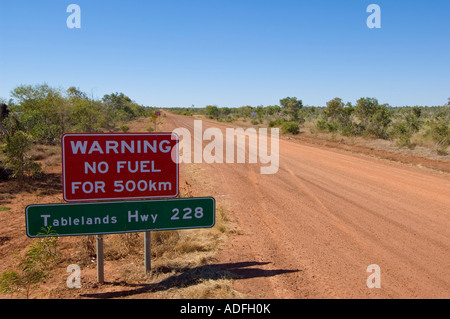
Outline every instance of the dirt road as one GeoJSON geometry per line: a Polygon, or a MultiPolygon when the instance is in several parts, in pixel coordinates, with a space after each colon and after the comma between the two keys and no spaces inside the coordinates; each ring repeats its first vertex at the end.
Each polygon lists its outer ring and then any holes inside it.
{"type": "MultiPolygon", "coordinates": [[[[230,217],[237,226],[238,231],[230,235],[225,248],[218,256],[221,263],[243,263],[237,271],[244,279],[234,281],[236,289],[257,298],[450,298],[450,175],[418,167],[284,139],[279,139],[279,171],[272,175],[260,175],[261,164],[182,164],[201,166],[202,175],[210,180],[212,192],[204,195],[215,196],[219,203],[228,207],[230,217]],[[367,267],[373,264],[379,265],[381,288],[367,288],[366,280],[373,272],[367,272],[367,267]]],[[[193,118],[174,115],[167,113],[167,130],[186,128],[194,135],[193,118]]],[[[203,120],[203,130],[212,127],[220,128],[225,136],[225,124],[203,120]]]]}

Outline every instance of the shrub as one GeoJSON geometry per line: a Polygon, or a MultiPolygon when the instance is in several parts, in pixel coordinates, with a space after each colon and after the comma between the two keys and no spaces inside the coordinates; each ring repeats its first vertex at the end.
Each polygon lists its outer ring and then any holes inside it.
{"type": "Polygon", "coordinates": [[[271,120],[269,123],[269,127],[274,127],[279,126],[286,122],[286,120],[285,119],[281,117],[282,118],[278,118],[274,120],[271,120]]]}
{"type": "Polygon", "coordinates": [[[371,117],[367,126],[366,127],[366,131],[369,135],[373,135],[378,138],[387,139],[389,136],[387,132],[388,127],[391,122],[391,113],[386,106],[382,105],[378,106],[375,112],[371,117]]]}
{"type": "Polygon", "coordinates": [[[327,121],[323,120],[318,120],[316,123],[316,128],[320,131],[326,131],[327,129],[327,121]]]}
{"type": "Polygon", "coordinates": [[[435,142],[438,154],[443,155],[447,154],[446,150],[450,144],[450,106],[444,106],[438,110],[438,111],[430,122],[430,129],[428,134],[430,135],[431,139],[435,142]]]}
{"type": "Polygon", "coordinates": [[[5,155],[6,159],[5,163],[7,167],[11,169],[16,177],[22,180],[26,173],[30,173],[33,175],[39,174],[41,171],[41,166],[37,163],[35,163],[27,153],[31,148],[33,141],[32,136],[22,131],[17,131],[11,136],[6,136],[5,140],[6,142],[3,147],[3,151],[5,155]]]}
{"type": "Polygon", "coordinates": [[[360,125],[352,122],[352,123],[349,124],[342,127],[342,135],[347,136],[357,136],[361,135],[363,131],[363,127],[360,125]]]}
{"type": "Polygon", "coordinates": [[[298,115],[299,111],[302,109],[303,105],[302,100],[297,100],[297,98],[295,97],[287,97],[285,98],[280,100],[280,104],[284,112],[288,115],[290,119],[294,121],[298,121],[299,120],[298,115]]]}
{"type": "Polygon", "coordinates": [[[411,141],[412,136],[419,131],[423,121],[422,122],[421,116],[422,110],[418,107],[413,107],[403,116],[403,120],[395,124],[392,133],[392,137],[398,138],[397,142],[397,146],[401,148],[406,146],[411,149],[415,147],[415,144],[412,144],[411,141]]]}
{"type": "Polygon", "coordinates": [[[450,144],[450,130],[449,121],[442,118],[441,119],[435,120],[431,123],[431,136],[433,140],[436,144],[438,153],[444,155],[446,154],[446,150],[447,148],[450,144]]]}
{"type": "Polygon", "coordinates": [[[330,122],[323,120],[318,120],[316,124],[317,129],[321,130],[319,131],[324,131],[334,133],[338,132],[340,126],[338,122],[332,121],[334,122],[330,122]]]}
{"type": "Polygon", "coordinates": [[[299,134],[300,130],[299,129],[299,124],[296,122],[284,122],[281,128],[282,133],[285,134],[299,134]]]}
{"type": "MultiPolygon", "coordinates": [[[[25,255],[18,265],[20,271],[8,270],[0,274],[0,291],[6,294],[21,293],[28,299],[32,288],[45,280],[55,260],[59,257],[57,239],[56,237],[46,237],[38,241],[32,243],[29,247],[25,255]]],[[[46,234],[50,234],[51,232],[50,228],[45,229],[46,234]]]]}
{"type": "Polygon", "coordinates": [[[217,106],[213,105],[209,105],[205,108],[208,118],[213,119],[218,118],[220,114],[220,111],[217,106]]]}
{"type": "Polygon", "coordinates": [[[411,142],[410,140],[412,136],[412,132],[409,130],[406,122],[401,122],[397,124],[396,123],[393,133],[392,132],[393,137],[397,137],[398,139],[396,143],[399,148],[406,147],[404,146],[409,147],[411,146],[411,142]]]}

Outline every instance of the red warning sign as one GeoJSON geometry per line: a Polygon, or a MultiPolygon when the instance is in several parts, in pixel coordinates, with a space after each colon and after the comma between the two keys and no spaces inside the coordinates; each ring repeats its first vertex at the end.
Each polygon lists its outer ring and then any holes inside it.
{"type": "Polygon", "coordinates": [[[172,198],[178,195],[179,180],[178,155],[178,136],[173,133],[148,133],[106,134],[101,133],[97,134],[65,134],[62,138],[63,186],[64,201],[71,202],[133,199],[166,198],[172,198]]]}

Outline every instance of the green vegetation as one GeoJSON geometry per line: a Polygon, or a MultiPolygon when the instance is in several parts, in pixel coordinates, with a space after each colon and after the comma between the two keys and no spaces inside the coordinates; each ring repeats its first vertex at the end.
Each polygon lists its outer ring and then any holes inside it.
{"type": "MultiPolygon", "coordinates": [[[[199,115],[222,122],[233,122],[239,120],[257,126],[280,127],[283,134],[299,134],[302,128],[308,127],[313,132],[331,133],[334,137],[338,134],[345,136],[356,136],[394,140],[399,148],[406,147],[412,149],[417,145],[433,146],[439,155],[446,155],[450,140],[450,105],[429,107],[416,106],[412,107],[392,107],[387,104],[380,104],[376,98],[363,97],[357,100],[354,106],[349,102],[345,103],[337,97],[327,102],[325,107],[317,106],[304,106],[302,101],[296,97],[280,98],[280,105],[258,106],[254,107],[247,105],[235,108],[208,105],[204,108],[174,108],[169,110],[175,113],[190,116],[199,115]]],[[[54,145],[60,143],[61,135],[68,132],[130,131],[125,122],[138,118],[154,115],[155,109],[139,105],[121,92],[104,95],[101,100],[92,98],[74,86],[66,90],[53,88],[45,84],[32,86],[22,85],[12,90],[7,110],[3,104],[0,116],[0,168],[8,168],[16,178],[22,180],[27,176],[38,176],[41,172],[40,165],[33,161],[30,152],[35,144],[54,145]]],[[[154,130],[149,126],[148,131],[154,130]]]]}
{"type": "Polygon", "coordinates": [[[438,154],[447,155],[447,149],[450,144],[450,99],[446,106],[433,106],[429,107],[419,106],[392,107],[387,104],[380,104],[376,98],[363,97],[357,100],[355,105],[349,102],[345,103],[342,99],[337,97],[327,102],[325,107],[321,106],[304,106],[302,100],[292,97],[287,97],[280,100],[280,105],[270,105],[265,107],[261,105],[255,107],[247,105],[235,108],[225,107],[220,108],[215,105],[209,105],[205,108],[171,108],[170,111],[178,114],[190,116],[199,115],[222,122],[233,122],[238,120],[257,126],[280,127],[283,134],[299,134],[302,128],[309,128],[311,132],[330,133],[335,137],[338,133],[343,136],[372,138],[396,141],[398,148],[407,147],[412,149],[417,145],[423,145],[435,148],[438,154]]]}
{"type": "Polygon", "coordinates": [[[302,101],[297,99],[296,97],[288,97],[280,100],[280,104],[288,117],[290,121],[298,121],[299,119],[299,112],[303,106],[302,101]]]}
{"type": "Polygon", "coordinates": [[[403,147],[414,148],[415,145],[411,142],[412,136],[419,131],[422,124],[421,114],[422,112],[420,108],[416,106],[415,108],[409,109],[405,112],[399,115],[400,119],[396,124],[393,129],[392,136],[398,138],[397,143],[398,147],[403,147]]]}
{"type": "Polygon", "coordinates": [[[429,123],[430,127],[430,133],[431,137],[437,146],[438,153],[442,155],[447,155],[446,150],[450,144],[450,128],[449,124],[450,120],[450,101],[449,105],[439,110],[429,123]]]}
{"type": "Polygon", "coordinates": [[[127,132],[129,128],[123,123],[137,118],[154,114],[154,109],[147,107],[141,106],[122,93],[105,94],[101,100],[92,99],[85,93],[75,87],[71,87],[66,90],[53,88],[45,84],[32,86],[28,85],[22,85],[15,88],[11,93],[11,97],[6,110],[6,105],[2,106],[2,113],[0,117],[0,168],[5,167],[11,170],[17,178],[22,179],[26,176],[37,176],[41,171],[40,166],[31,160],[30,151],[34,144],[56,145],[60,143],[62,134],[70,132],[85,132],[120,131],[127,132]]]}
{"type": "Polygon", "coordinates": [[[299,124],[296,122],[290,121],[292,122],[286,122],[282,124],[281,131],[284,134],[299,134],[300,130],[299,129],[299,124]]]}
{"type": "Polygon", "coordinates": [[[4,141],[6,142],[1,147],[5,157],[4,161],[7,167],[13,170],[15,174],[18,179],[23,180],[25,174],[30,173],[35,176],[41,172],[40,166],[32,160],[28,153],[30,151],[33,141],[31,134],[18,130],[20,131],[15,131],[13,135],[6,135],[4,141]]]}
{"type": "MultiPolygon", "coordinates": [[[[28,246],[28,250],[18,264],[15,270],[8,270],[0,274],[0,292],[7,294],[20,294],[28,299],[32,288],[37,287],[40,283],[44,282],[59,256],[58,249],[57,237],[46,237],[38,241],[33,242],[28,246]]],[[[50,228],[43,229],[44,233],[48,235],[52,232],[50,228]]]]}

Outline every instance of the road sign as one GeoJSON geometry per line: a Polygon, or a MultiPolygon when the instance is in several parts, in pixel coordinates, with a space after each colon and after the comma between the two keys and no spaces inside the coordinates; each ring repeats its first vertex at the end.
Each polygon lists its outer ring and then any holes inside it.
{"type": "Polygon", "coordinates": [[[178,136],[173,133],[148,133],[106,134],[65,134],[62,138],[63,186],[64,200],[68,202],[101,201],[128,199],[172,198],[178,196],[178,182],[179,170],[177,160],[172,160],[178,158],[178,136]]]}
{"type": "Polygon", "coordinates": [[[170,230],[204,228],[214,227],[215,221],[215,199],[210,197],[202,198],[189,198],[133,201],[127,202],[120,201],[110,202],[53,204],[43,205],[31,205],[26,208],[26,232],[28,237],[32,238],[45,237],[45,230],[50,226],[52,236],[72,236],[113,234],[131,232],[140,232],[152,230],[170,230]]]}

